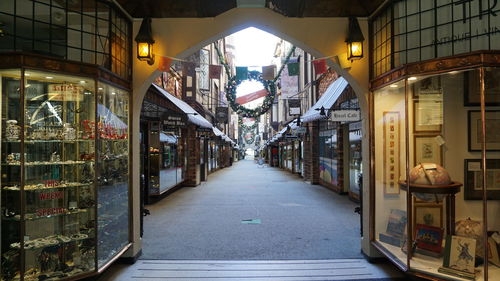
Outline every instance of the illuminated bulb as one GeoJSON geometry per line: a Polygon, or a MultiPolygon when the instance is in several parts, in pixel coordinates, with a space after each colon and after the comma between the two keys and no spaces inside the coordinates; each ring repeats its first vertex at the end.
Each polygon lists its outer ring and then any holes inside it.
{"type": "Polygon", "coordinates": [[[29,73],[25,73],[25,76],[31,76],[31,74],[29,73]]]}
{"type": "Polygon", "coordinates": [[[411,81],[417,80],[417,77],[409,77],[408,80],[411,81]]]}
{"type": "Polygon", "coordinates": [[[110,93],[113,95],[116,95],[116,93],[114,92],[110,93]]]}
{"type": "Polygon", "coordinates": [[[53,79],[53,77],[51,76],[48,76],[44,78],[48,79],[53,79]]]}
{"type": "Polygon", "coordinates": [[[85,84],[87,82],[83,80],[79,82],[82,84],[85,84]]]}
{"type": "Polygon", "coordinates": [[[392,88],[396,88],[399,87],[395,84],[391,84],[390,87],[392,88]]]}

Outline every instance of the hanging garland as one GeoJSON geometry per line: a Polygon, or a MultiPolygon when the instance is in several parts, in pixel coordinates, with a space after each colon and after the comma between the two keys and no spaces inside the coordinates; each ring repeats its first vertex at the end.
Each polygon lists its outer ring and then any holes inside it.
{"type": "Polygon", "coordinates": [[[243,80],[236,79],[236,76],[230,77],[228,82],[225,88],[226,90],[226,97],[230,105],[234,112],[243,117],[251,117],[255,118],[265,113],[269,110],[272,105],[276,95],[276,86],[273,80],[264,80],[261,73],[257,71],[248,71],[248,80],[252,80],[257,81],[263,84],[265,89],[268,93],[265,98],[261,106],[258,106],[254,109],[250,109],[243,106],[236,102],[236,90],[243,80]]]}
{"type": "Polygon", "coordinates": [[[248,71],[248,78],[244,80],[254,80],[263,84],[268,93],[265,98],[262,105],[257,107],[254,109],[249,109],[236,102],[236,90],[243,80],[235,79],[237,76],[232,76],[229,68],[216,44],[215,43],[215,48],[218,54],[220,63],[224,66],[225,71],[229,79],[225,87],[226,91],[226,98],[234,112],[235,112],[241,117],[251,117],[255,118],[267,112],[271,107],[276,95],[276,87],[275,82],[279,79],[284,67],[288,62],[296,47],[292,47],[276,76],[273,80],[264,80],[261,73],[257,71],[248,71]]]}
{"type": "Polygon", "coordinates": [[[240,127],[243,132],[248,132],[248,131],[256,129],[258,126],[258,122],[257,120],[251,125],[250,126],[244,125],[242,120],[241,115],[238,119],[238,122],[240,127]]]}

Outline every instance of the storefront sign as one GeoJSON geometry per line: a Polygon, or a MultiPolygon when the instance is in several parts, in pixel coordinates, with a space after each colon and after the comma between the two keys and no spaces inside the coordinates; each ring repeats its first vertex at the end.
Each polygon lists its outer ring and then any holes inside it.
{"type": "Polygon", "coordinates": [[[83,87],[70,84],[52,84],[48,86],[48,92],[49,100],[54,101],[83,101],[83,91],[84,91],[83,87]]]}
{"type": "Polygon", "coordinates": [[[349,126],[349,130],[352,131],[361,130],[362,128],[362,122],[353,122],[355,123],[350,123],[349,126]]]}
{"type": "Polygon", "coordinates": [[[346,122],[359,121],[360,119],[360,111],[356,110],[339,110],[335,111],[332,111],[331,114],[331,118],[329,118],[333,121],[340,122],[346,122]]]}
{"type": "Polygon", "coordinates": [[[299,127],[295,129],[295,132],[298,134],[305,134],[307,132],[307,128],[305,127],[299,127]]]}
{"type": "Polygon", "coordinates": [[[217,107],[216,110],[216,118],[219,124],[220,123],[225,123],[225,125],[228,121],[228,107],[217,107]]]}
{"type": "Polygon", "coordinates": [[[173,113],[169,113],[164,116],[163,117],[163,130],[172,130],[181,127],[185,127],[186,125],[186,119],[184,114],[173,113]]]}
{"type": "Polygon", "coordinates": [[[300,115],[301,113],[301,100],[299,99],[288,99],[289,113],[290,116],[296,115],[300,115]]]}

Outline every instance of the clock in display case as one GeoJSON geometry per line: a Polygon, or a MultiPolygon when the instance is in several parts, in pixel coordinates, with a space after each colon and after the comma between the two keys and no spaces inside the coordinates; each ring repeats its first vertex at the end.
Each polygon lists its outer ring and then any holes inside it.
{"type": "Polygon", "coordinates": [[[129,244],[128,183],[128,93],[111,87],[93,79],[27,70],[0,70],[1,110],[1,211],[1,280],[52,280],[80,278],[93,274],[129,244]]]}

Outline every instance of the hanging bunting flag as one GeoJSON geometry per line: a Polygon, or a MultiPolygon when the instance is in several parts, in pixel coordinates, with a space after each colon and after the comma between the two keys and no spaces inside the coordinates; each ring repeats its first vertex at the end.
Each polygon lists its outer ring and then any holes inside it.
{"type": "Polygon", "coordinates": [[[195,64],[192,62],[184,62],[183,65],[183,75],[188,76],[195,76],[195,64]]]}
{"type": "Polygon", "coordinates": [[[274,79],[276,75],[276,65],[271,65],[267,66],[262,66],[262,76],[263,80],[274,80],[274,79]]]}
{"type": "Polygon", "coordinates": [[[325,73],[327,69],[326,65],[326,61],[325,59],[321,59],[319,60],[314,60],[313,62],[314,68],[316,75],[320,74],[325,73]]]}
{"type": "Polygon", "coordinates": [[[248,79],[248,67],[236,67],[236,80],[244,80],[248,79]]]}
{"type": "Polygon", "coordinates": [[[298,76],[299,72],[299,63],[297,62],[291,62],[287,64],[288,71],[288,75],[291,76],[298,76]]]}
{"type": "Polygon", "coordinates": [[[221,74],[222,70],[222,66],[220,65],[209,65],[209,78],[212,79],[220,79],[221,74]]]}
{"type": "Polygon", "coordinates": [[[171,58],[167,57],[165,57],[161,56],[159,62],[158,66],[158,70],[164,72],[168,72],[170,70],[170,66],[173,60],[171,58]]]}

